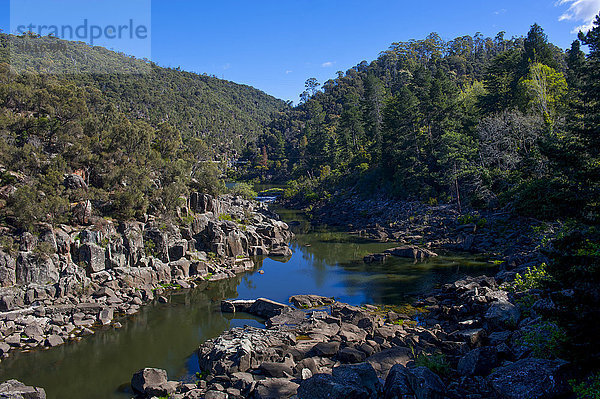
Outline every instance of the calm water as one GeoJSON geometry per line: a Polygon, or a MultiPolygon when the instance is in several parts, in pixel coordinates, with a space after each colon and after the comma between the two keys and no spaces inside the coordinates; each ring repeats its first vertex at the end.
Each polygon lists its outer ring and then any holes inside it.
{"type": "Polygon", "coordinates": [[[361,241],[355,237],[326,229],[315,230],[295,212],[279,210],[283,219],[292,223],[297,234],[292,245],[294,255],[287,263],[265,258],[260,267],[265,273],[260,275],[257,270],[228,281],[207,284],[207,288],[172,295],[170,303],[147,306],[138,314],[122,321],[123,329],[106,329],[77,343],[71,343],[55,349],[14,355],[0,363],[0,381],[15,378],[27,384],[45,387],[49,399],[86,398],[90,399],[129,398],[127,384],[134,372],[143,367],[159,367],[167,370],[171,379],[193,375],[197,370],[197,359],[193,353],[200,343],[231,327],[247,325],[260,326],[260,321],[237,314],[235,318],[219,313],[220,299],[267,297],[284,303],[293,294],[310,293],[334,297],[351,304],[373,303],[396,304],[406,302],[412,295],[432,288],[436,285],[469,274],[481,274],[491,267],[485,260],[469,256],[442,256],[428,262],[416,264],[406,260],[392,259],[384,264],[365,265],[361,259],[367,254],[384,250],[395,245],[361,241]]]}

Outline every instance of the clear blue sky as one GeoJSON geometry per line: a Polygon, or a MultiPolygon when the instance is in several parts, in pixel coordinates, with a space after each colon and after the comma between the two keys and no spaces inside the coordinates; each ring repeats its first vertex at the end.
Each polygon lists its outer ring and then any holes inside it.
{"type": "MultiPolygon", "coordinates": [[[[151,57],[158,65],[177,67],[194,72],[211,74],[237,82],[251,85],[277,97],[296,102],[307,78],[315,77],[321,82],[334,77],[337,70],[345,71],[363,60],[372,61],[393,42],[424,38],[430,32],[436,31],[446,40],[462,35],[481,32],[488,37],[502,30],[507,32],[507,37],[526,34],[531,24],[537,22],[544,28],[551,41],[566,49],[577,35],[572,30],[589,22],[590,16],[600,11],[600,0],[515,0],[499,1],[479,0],[445,1],[357,0],[272,0],[242,1],[226,0],[214,1],[152,0],[151,21],[151,57]],[[566,12],[570,18],[558,21],[566,12]]],[[[0,0],[1,15],[0,28],[9,31],[9,0],[0,0]]],[[[44,3],[53,2],[63,6],[62,15],[70,12],[69,0],[37,0],[44,3]]],[[[78,7],[91,7],[97,0],[78,0],[78,7]]],[[[126,50],[145,57],[144,51],[126,50]]],[[[90,12],[91,19],[98,12],[90,12]]]]}

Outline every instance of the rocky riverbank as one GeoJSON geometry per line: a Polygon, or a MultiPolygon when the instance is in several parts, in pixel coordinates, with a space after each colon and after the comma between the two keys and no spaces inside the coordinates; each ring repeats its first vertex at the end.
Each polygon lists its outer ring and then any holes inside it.
{"type": "Polygon", "coordinates": [[[459,211],[455,205],[433,205],[415,201],[400,201],[383,197],[363,198],[349,195],[336,197],[327,203],[313,209],[312,214],[316,222],[336,226],[340,226],[358,236],[386,242],[397,242],[402,245],[416,245],[427,248],[492,254],[509,258],[518,258],[532,254],[543,237],[543,233],[533,228],[542,224],[538,221],[516,216],[510,212],[498,211],[459,211]]]}
{"type": "Polygon", "coordinates": [[[225,279],[255,267],[254,256],[291,256],[291,251],[288,245],[292,235],[287,225],[279,220],[264,204],[230,196],[215,198],[195,192],[180,210],[180,217],[168,220],[150,216],[147,221],[115,222],[101,218],[86,226],[58,226],[40,225],[36,235],[26,232],[17,236],[11,231],[3,231],[3,242],[11,242],[0,251],[0,355],[6,357],[12,349],[29,350],[42,347],[53,347],[93,333],[95,328],[110,325],[120,327],[119,316],[135,314],[145,303],[153,300],[166,301],[163,292],[170,289],[193,287],[202,282],[225,279]]]}
{"type": "Polygon", "coordinates": [[[335,302],[331,298],[301,295],[290,298],[294,307],[263,299],[248,301],[224,301],[221,309],[226,312],[244,311],[266,318],[266,330],[249,327],[231,329],[201,345],[198,351],[200,367],[203,371],[196,383],[169,382],[165,371],[153,369],[140,370],[132,380],[133,389],[140,397],[167,396],[174,398],[287,398],[296,397],[300,399],[340,398],[507,398],[560,398],[569,393],[569,364],[544,351],[543,340],[552,334],[552,326],[542,321],[541,315],[552,310],[547,299],[540,299],[531,306],[525,307],[519,303],[519,297],[500,288],[502,277],[493,278],[484,276],[462,280],[442,287],[411,306],[397,308],[369,305],[357,307],[335,302]]]}

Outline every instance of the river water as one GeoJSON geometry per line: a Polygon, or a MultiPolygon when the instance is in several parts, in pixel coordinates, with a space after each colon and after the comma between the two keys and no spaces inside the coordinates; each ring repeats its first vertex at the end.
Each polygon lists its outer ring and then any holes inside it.
{"type": "Polygon", "coordinates": [[[233,316],[220,313],[220,300],[227,298],[251,299],[263,296],[284,303],[293,294],[315,294],[335,297],[343,302],[357,305],[366,303],[385,304],[402,304],[410,300],[413,295],[427,291],[438,285],[464,276],[492,272],[492,266],[482,258],[457,254],[441,256],[426,262],[416,264],[409,260],[391,259],[383,264],[365,264],[361,259],[366,255],[393,247],[394,243],[373,243],[327,228],[314,228],[297,212],[278,210],[283,219],[292,225],[297,235],[292,242],[293,256],[286,262],[265,258],[255,270],[230,280],[212,283],[191,291],[173,293],[168,304],[152,304],[145,307],[137,314],[121,321],[122,329],[106,328],[85,339],[48,350],[14,354],[0,363],[0,381],[15,378],[29,385],[45,387],[49,399],[85,398],[89,399],[128,398],[132,396],[129,390],[128,383],[133,373],[143,367],[155,367],[166,369],[170,379],[183,379],[199,370],[194,352],[200,343],[232,327],[245,325],[262,326],[260,320],[239,314],[233,316]]]}

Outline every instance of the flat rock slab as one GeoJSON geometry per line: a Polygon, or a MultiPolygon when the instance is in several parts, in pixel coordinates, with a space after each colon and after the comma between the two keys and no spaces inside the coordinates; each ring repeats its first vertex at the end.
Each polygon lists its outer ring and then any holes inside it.
{"type": "Polygon", "coordinates": [[[394,348],[387,349],[373,355],[366,359],[366,362],[372,365],[376,372],[379,378],[385,379],[393,366],[399,364],[406,366],[407,363],[412,360],[412,352],[409,348],[403,347],[392,347],[394,348]]]}

